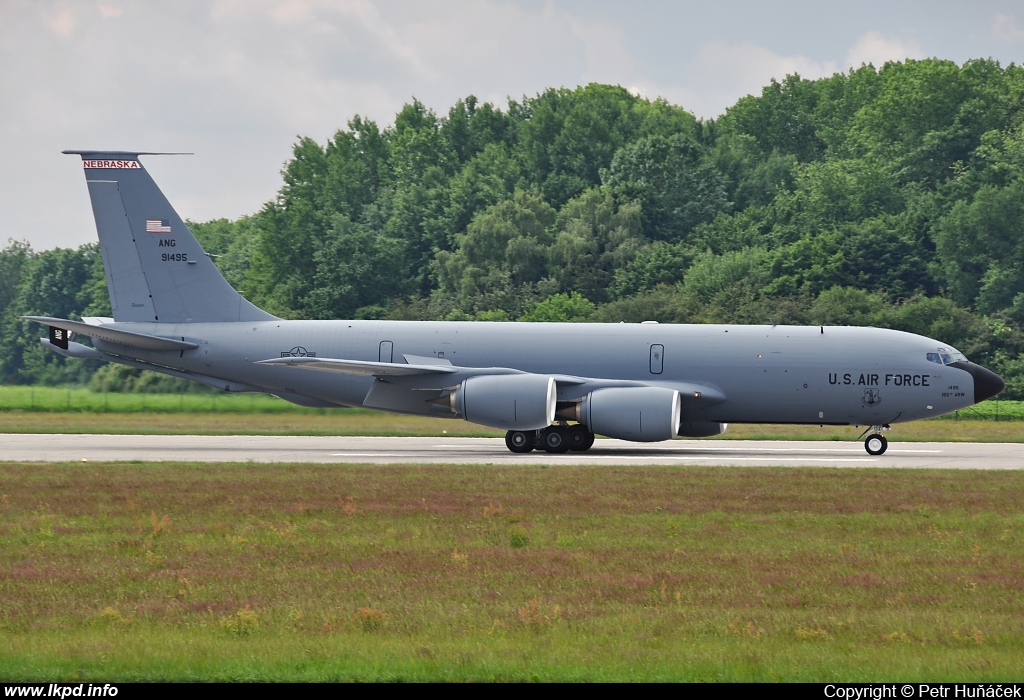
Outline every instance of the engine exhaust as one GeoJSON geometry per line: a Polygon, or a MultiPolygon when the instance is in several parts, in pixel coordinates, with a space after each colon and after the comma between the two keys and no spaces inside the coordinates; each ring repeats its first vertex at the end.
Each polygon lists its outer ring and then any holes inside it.
{"type": "Polygon", "coordinates": [[[560,401],[554,417],[577,422],[582,423],[582,402],[561,403],[560,401]]]}

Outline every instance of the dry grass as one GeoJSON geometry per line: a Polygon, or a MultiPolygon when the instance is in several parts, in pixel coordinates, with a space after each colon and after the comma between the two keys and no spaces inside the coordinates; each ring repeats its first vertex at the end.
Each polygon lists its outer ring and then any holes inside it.
{"type": "Polygon", "coordinates": [[[1024,649],[1024,523],[1020,509],[1024,472],[988,472],[640,467],[286,466],[151,464],[0,464],[0,677],[11,678],[328,680],[333,679],[970,680],[1017,680],[1024,649]]]}

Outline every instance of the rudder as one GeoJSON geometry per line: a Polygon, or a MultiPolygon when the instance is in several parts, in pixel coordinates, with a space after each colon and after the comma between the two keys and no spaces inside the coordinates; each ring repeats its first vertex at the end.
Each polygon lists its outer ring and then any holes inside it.
{"type": "Polygon", "coordinates": [[[177,323],[271,320],[275,318],[249,302],[230,286],[139,161],[139,155],[157,155],[138,152],[84,151],[63,151],[81,156],[89,189],[115,321],[177,323]]]}

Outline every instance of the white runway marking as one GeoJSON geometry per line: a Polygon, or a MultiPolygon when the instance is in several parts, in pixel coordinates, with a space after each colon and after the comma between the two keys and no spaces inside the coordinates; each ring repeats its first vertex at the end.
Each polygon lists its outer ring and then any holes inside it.
{"type": "MultiPolygon", "coordinates": [[[[817,463],[840,462],[878,462],[876,458],[833,458],[791,457],[780,456],[776,457],[721,456],[682,456],[666,455],[656,457],[660,459],[667,459],[677,461],[747,461],[778,462],[782,461],[791,462],[810,462],[817,463]]],[[[650,460],[649,456],[617,455],[572,455],[567,456],[588,459],[627,459],[650,460]]]]}

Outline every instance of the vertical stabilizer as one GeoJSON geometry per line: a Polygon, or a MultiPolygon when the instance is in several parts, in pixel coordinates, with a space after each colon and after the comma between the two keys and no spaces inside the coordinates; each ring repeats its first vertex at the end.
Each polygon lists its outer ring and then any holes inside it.
{"type": "Polygon", "coordinates": [[[276,318],[254,306],[229,285],[143,167],[138,152],[82,151],[63,151],[81,156],[89,189],[114,317],[116,321],[172,323],[270,320],[276,318]]]}

